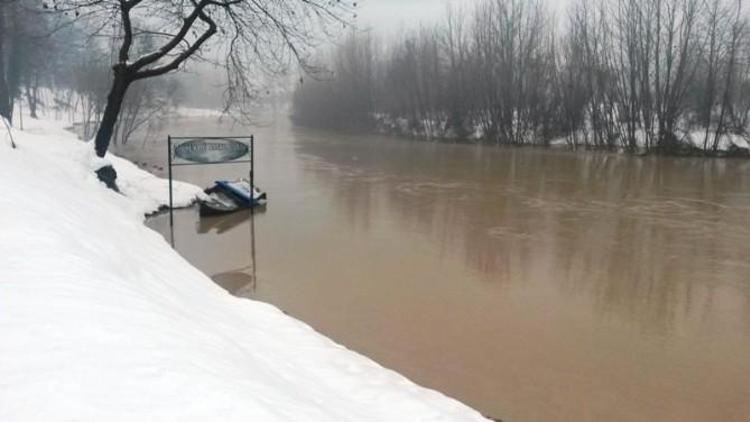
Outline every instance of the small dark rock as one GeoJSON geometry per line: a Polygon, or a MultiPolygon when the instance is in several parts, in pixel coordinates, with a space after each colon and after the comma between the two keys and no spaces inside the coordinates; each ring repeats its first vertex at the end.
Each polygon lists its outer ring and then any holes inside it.
{"type": "Polygon", "coordinates": [[[117,175],[116,171],[111,165],[107,165],[97,170],[96,173],[99,180],[105,184],[108,188],[113,190],[119,193],[119,189],[116,183],[117,175]]]}

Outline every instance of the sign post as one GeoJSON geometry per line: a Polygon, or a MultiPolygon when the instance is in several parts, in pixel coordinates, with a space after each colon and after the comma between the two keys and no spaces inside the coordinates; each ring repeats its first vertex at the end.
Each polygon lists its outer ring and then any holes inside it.
{"type": "Polygon", "coordinates": [[[171,135],[168,135],[168,168],[169,190],[169,198],[170,220],[170,226],[173,230],[174,223],[173,218],[173,187],[172,164],[172,140],[171,135]]]}
{"type": "Polygon", "coordinates": [[[240,137],[173,137],[169,135],[168,140],[168,161],[169,195],[170,229],[172,236],[172,243],[174,247],[173,231],[174,227],[174,218],[173,211],[174,207],[173,190],[173,167],[215,164],[239,164],[246,163],[250,165],[250,189],[251,201],[254,194],[254,136],[240,137]]]}
{"type": "MultiPolygon", "coordinates": [[[[249,173],[251,189],[251,201],[254,194],[254,135],[251,135],[250,138],[250,173],[249,173]]],[[[253,212],[253,207],[251,207],[251,212],[253,212]]]]}

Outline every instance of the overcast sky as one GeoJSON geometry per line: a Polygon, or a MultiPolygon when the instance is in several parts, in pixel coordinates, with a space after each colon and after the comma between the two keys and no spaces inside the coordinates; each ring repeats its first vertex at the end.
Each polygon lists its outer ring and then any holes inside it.
{"type": "Polygon", "coordinates": [[[360,0],[358,8],[358,22],[361,28],[371,27],[380,33],[387,34],[392,34],[403,28],[411,28],[418,27],[420,23],[434,23],[444,16],[448,2],[455,5],[473,5],[478,0],[360,0]]]}
{"type": "MultiPolygon", "coordinates": [[[[470,8],[480,0],[359,0],[357,9],[359,26],[363,28],[370,27],[383,34],[393,34],[404,28],[417,28],[420,23],[433,23],[440,20],[445,14],[447,5],[451,4],[455,7],[465,7],[470,8]]],[[[558,14],[564,10],[566,4],[571,0],[546,0],[547,5],[558,14]]]]}

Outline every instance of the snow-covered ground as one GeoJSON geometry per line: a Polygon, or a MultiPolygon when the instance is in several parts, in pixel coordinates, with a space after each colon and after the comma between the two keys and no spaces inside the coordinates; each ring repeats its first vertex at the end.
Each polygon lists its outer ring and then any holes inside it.
{"type": "MultiPolygon", "coordinates": [[[[734,134],[724,134],[719,137],[719,141],[717,145],[717,150],[721,152],[728,152],[734,149],[738,149],[746,151],[750,149],[750,144],[745,136],[734,134]]],[[[700,150],[705,149],[703,144],[706,134],[705,130],[694,130],[689,132],[677,131],[678,140],[684,145],[700,150]]],[[[572,136],[556,138],[550,141],[550,146],[557,147],[567,147],[576,145],[585,146],[586,144],[587,133],[583,131],[578,131],[572,136]]],[[[647,145],[647,134],[642,130],[635,131],[635,143],[638,148],[645,149],[647,145]]],[[[714,138],[714,133],[709,131],[709,149],[713,142],[714,138]]],[[[589,131],[589,138],[592,138],[589,131]]]]}
{"type": "MultiPolygon", "coordinates": [[[[12,150],[4,130],[0,130],[0,357],[0,421],[344,421],[463,421],[483,419],[478,413],[456,401],[420,386],[333,342],[269,305],[232,297],[174,252],[160,235],[143,226],[144,213],[155,210],[167,198],[166,183],[111,155],[106,159],[116,167],[123,196],[104,188],[92,171],[102,163],[92,152],[92,145],[78,141],[54,122],[25,120],[26,131],[13,131],[18,148],[12,150]]],[[[187,205],[200,191],[189,184],[177,184],[178,202],[187,205]]]]}

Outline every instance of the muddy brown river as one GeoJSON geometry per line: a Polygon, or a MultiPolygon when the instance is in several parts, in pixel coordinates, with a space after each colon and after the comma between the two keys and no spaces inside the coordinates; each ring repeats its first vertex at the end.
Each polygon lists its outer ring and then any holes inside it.
{"type": "MultiPolygon", "coordinates": [[[[176,250],[233,294],[274,304],[324,334],[427,387],[437,389],[503,421],[748,421],[750,410],[750,161],[709,159],[646,157],[425,143],[375,136],[349,135],[295,128],[284,118],[261,127],[243,127],[207,118],[170,121],[154,143],[122,150],[159,174],[166,154],[166,135],[256,135],[257,182],[270,196],[266,211],[200,220],[195,209],[177,211],[174,236],[176,250]]],[[[207,186],[215,179],[243,176],[247,169],[241,166],[179,168],[174,177],[207,186]]],[[[168,216],[159,215],[147,223],[169,238],[168,216]]]]}

